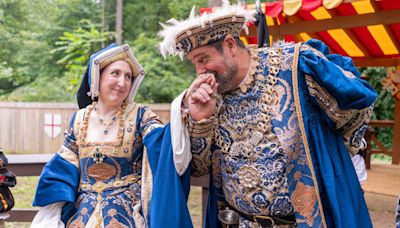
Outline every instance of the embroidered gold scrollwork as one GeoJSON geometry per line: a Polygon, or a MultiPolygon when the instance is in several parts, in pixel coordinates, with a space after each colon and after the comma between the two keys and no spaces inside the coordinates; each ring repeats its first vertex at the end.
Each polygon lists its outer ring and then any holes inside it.
{"type": "Polygon", "coordinates": [[[257,170],[253,167],[246,165],[244,166],[243,166],[239,169],[238,173],[240,184],[245,187],[248,188],[252,189],[257,187],[261,181],[257,170]]]}

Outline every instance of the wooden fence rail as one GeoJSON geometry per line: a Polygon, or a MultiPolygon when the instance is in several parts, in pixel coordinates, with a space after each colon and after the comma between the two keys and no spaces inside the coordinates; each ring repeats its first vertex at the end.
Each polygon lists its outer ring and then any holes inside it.
{"type": "MultiPolygon", "coordinates": [[[[366,157],[365,162],[366,160],[366,165],[367,169],[370,169],[371,157],[371,155],[381,153],[385,154],[392,157],[393,161],[397,155],[398,158],[398,154],[394,154],[393,152],[393,148],[387,148],[377,139],[376,132],[376,128],[392,128],[393,130],[395,122],[392,120],[371,120],[369,124],[369,128],[367,132],[366,133],[365,138],[367,142],[366,157]],[[373,141],[378,148],[379,149],[373,149],[372,147],[372,143],[373,141]]],[[[394,137],[393,139],[393,146],[395,146],[394,137]]],[[[391,163],[395,164],[395,161],[391,163]]]]}
{"type": "MultiPolygon", "coordinates": [[[[52,158],[53,154],[19,154],[17,155],[7,155],[8,160],[9,164],[7,168],[14,173],[17,177],[26,176],[40,176],[42,170],[45,164],[52,158]]],[[[32,209],[14,208],[9,212],[10,216],[5,222],[31,222],[36,214],[38,210],[34,208],[32,209]]],[[[202,211],[204,217],[207,202],[208,190],[208,176],[204,176],[196,178],[191,177],[191,186],[197,186],[202,187],[202,211]]]]}
{"type": "MultiPolygon", "coordinates": [[[[35,103],[13,102],[0,102],[0,146],[7,154],[11,153],[30,154],[47,154],[56,152],[62,144],[64,140],[64,131],[68,128],[70,120],[73,114],[78,108],[76,104],[68,103],[35,103]]],[[[170,116],[170,104],[149,104],[150,109],[159,115],[160,119],[165,123],[169,122],[170,116]]]]}

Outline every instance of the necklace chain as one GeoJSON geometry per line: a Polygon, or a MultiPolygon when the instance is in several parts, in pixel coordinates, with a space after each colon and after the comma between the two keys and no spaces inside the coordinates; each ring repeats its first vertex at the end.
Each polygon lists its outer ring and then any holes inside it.
{"type": "Polygon", "coordinates": [[[97,108],[97,104],[95,104],[94,107],[94,112],[95,116],[99,123],[100,124],[104,126],[105,128],[103,132],[103,134],[107,135],[109,132],[110,126],[114,124],[117,120],[121,118],[122,112],[122,106],[119,107],[118,111],[114,114],[110,120],[104,120],[100,115],[97,108]]]}

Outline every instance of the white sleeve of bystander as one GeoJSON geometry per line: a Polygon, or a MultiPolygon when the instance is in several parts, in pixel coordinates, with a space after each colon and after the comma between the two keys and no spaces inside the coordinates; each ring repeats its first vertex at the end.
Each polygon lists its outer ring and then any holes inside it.
{"type": "Polygon", "coordinates": [[[358,154],[356,154],[351,158],[352,160],[353,165],[356,171],[358,179],[361,185],[362,185],[366,182],[367,178],[367,172],[365,164],[365,162],[362,156],[358,154]]]}
{"type": "Polygon", "coordinates": [[[56,202],[43,207],[40,207],[38,211],[31,224],[30,228],[44,228],[42,227],[51,228],[64,228],[65,226],[63,222],[61,220],[61,216],[62,208],[65,203],[66,202],[56,202]]]}

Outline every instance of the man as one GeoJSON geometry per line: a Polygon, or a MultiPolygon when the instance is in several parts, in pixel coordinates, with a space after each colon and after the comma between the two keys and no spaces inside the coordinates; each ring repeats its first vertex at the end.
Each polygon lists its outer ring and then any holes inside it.
{"type": "Polygon", "coordinates": [[[191,171],[195,176],[210,173],[210,192],[206,226],[215,227],[225,224],[237,224],[241,227],[295,226],[302,227],[372,227],[365,201],[349,154],[356,154],[365,147],[364,134],[376,94],[373,88],[363,80],[349,58],[329,54],[327,47],[317,40],[311,40],[303,44],[282,43],[270,48],[244,47],[239,38],[242,29],[247,29],[246,23],[255,19],[240,5],[231,5],[223,0],[223,6],[199,17],[192,14],[186,21],[171,20],[160,33],[163,40],[159,47],[163,55],[185,55],[194,64],[198,77],[186,92],[183,107],[189,115],[187,121],[192,153],[191,171]]]}

